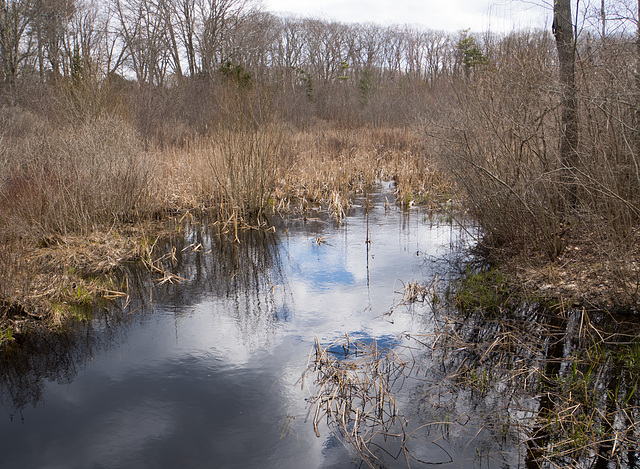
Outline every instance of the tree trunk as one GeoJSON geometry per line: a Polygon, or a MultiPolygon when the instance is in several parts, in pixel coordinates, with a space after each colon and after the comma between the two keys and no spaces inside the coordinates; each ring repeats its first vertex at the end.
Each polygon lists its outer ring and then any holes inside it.
{"type": "Polygon", "coordinates": [[[564,193],[566,198],[563,208],[566,216],[566,211],[576,205],[576,185],[574,168],[576,168],[578,161],[577,149],[578,145],[578,131],[577,94],[575,78],[575,59],[576,51],[571,13],[571,0],[554,0],[554,11],[553,32],[556,40],[559,62],[559,76],[562,89],[561,118],[562,131],[560,145],[560,160],[562,165],[566,170],[565,182],[568,187],[564,193]]]}
{"type": "MultiPolygon", "coordinates": [[[[640,157],[640,0],[638,0],[637,11],[638,15],[638,19],[636,35],[636,59],[635,82],[636,91],[635,114],[635,136],[636,134],[635,143],[635,158],[640,157]]],[[[636,175],[640,180],[640,175],[636,175]]]]}

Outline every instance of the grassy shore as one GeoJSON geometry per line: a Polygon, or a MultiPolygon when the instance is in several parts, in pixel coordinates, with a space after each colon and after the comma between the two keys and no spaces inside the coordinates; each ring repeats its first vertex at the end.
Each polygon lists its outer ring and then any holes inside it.
{"type": "Polygon", "coordinates": [[[349,209],[351,195],[365,190],[380,179],[395,181],[400,203],[423,202],[435,208],[450,197],[451,186],[433,164],[417,132],[407,128],[339,128],[324,123],[302,131],[274,121],[257,128],[243,125],[220,127],[205,135],[193,135],[180,145],[147,145],[127,121],[114,115],[103,115],[94,120],[56,125],[37,115],[17,108],[3,108],[0,113],[3,120],[0,199],[0,239],[0,342],[8,343],[37,328],[59,328],[71,320],[83,319],[82,309],[98,301],[128,295],[126,281],[121,274],[125,262],[143,262],[154,270],[154,257],[164,254],[152,251],[155,238],[176,234],[184,216],[208,216],[226,223],[227,228],[243,229],[265,223],[265,214],[303,212],[312,207],[321,208],[340,220],[349,209]]]}

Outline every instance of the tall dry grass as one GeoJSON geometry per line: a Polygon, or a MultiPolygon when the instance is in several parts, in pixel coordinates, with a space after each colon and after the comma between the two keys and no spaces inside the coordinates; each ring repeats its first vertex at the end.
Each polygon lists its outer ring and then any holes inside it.
{"type": "Polygon", "coordinates": [[[151,165],[147,155],[142,151],[136,131],[119,117],[105,115],[89,121],[57,127],[38,116],[15,109],[2,109],[0,115],[2,122],[0,137],[3,141],[0,174],[0,214],[3,236],[32,235],[38,237],[54,234],[80,233],[87,234],[99,226],[127,221],[151,209],[151,165]]]}
{"type": "Polygon", "coordinates": [[[380,180],[394,180],[398,199],[400,203],[419,196],[424,200],[436,203],[451,190],[451,185],[441,172],[437,170],[418,133],[411,128],[386,128],[382,129],[320,126],[290,134],[285,144],[286,154],[286,170],[280,175],[276,191],[277,206],[287,209],[305,210],[312,206],[323,206],[340,219],[350,207],[350,196],[355,193],[363,193],[380,180]]]}
{"type": "Polygon", "coordinates": [[[267,211],[287,213],[321,207],[340,219],[347,212],[352,194],[368,190],[377,180],[394,178],[401,201],[422,193],[448,192],[449,185],[432,165],[419,135],[407,127],[383,129],[360,128],[317,121],[311,127],[301,131],[280,117],[272,95],[266,89],[237,87],[231,82],[216,99],[216,112],[198,126],[201,131],[178,129],[175,143],[163,129],[163,137],[155,140],[151,133],[142,132],[135,116],[119,108],[101,109],[89,98],[77,96],[54,112],[49,107],[40,114],[18,106],[0,108],[0,238],[8,247],[0,258],[0,327],[13,327],[28,316],[45,318],[46,324],[61,325],[72,309],[64,307],[80,291],[113,296],[112,288],[92,285],[95,276],[111,273],[121,260],[146,256],[139,248],[146,242],[145,232],[134,225],[191,211],[214,217],[237,230],[254,223],[267,211]],[[16,258],[22,259],[19,277],[9,264],[16,258]],[[14,312],[19,311],[23,317],[13,321],[14,312]]]}
{"type": "Polygon", "coordinates": [[[351,195],[369,190],[378,180],[395,180],[398,201],[402,203],[414,200],[431,203],[435,206],[450,197],[452,187],[442,172],[437,169],[418,132],[408,128],[373,129],[369,128],[348,128],[317,124],[313,129],[299,130],[282,123],[275,123],[255,129],[232,130],[228,128],[218,129],[205,136],[195,137],[187,146],[158,149],[152,153],[163,205],[178,209],[208,210],[230,218],[234,210],[238,216],[272,209],[281,213],[302,212],[313,207],[324,209],[339,218],[345,215],[350,206],[351,195]]]}

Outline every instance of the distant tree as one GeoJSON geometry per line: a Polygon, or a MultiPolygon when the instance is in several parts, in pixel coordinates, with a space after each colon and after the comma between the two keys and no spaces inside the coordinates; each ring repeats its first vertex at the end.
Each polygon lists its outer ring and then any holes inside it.
{"type": "Polygon", "coordinates": [[[195,76],[198,70],[196,51],[196,5],[195,0],[174,0],[174,7],[177,13],[176,18],[177,28],[180,39],[185,52],[190,76],[195,76]]]}
{"type": "Polygon", "coordinates": [[[65,55],[69,55],[70,51],[65,54],[65,42],[71,21],[76,12],[75,0],[34,0],[32,12],[31,34],[36,40],[37,46],[38,66],[42,80],[44,79],[46,70],[50,71],[54,81],[58,80],[63,75],[65,55]]]}
{"type": "Polygon", "coordinates": [[[27,45],[23,45],[23,39],[31,20],[30,13],[32,9],[32,4],[31,0],[0,0],[0,72],[3,84],[10,90],[14,87],[20,64],[31,54],[31,48],[27,45]]]}
{"type": "Polygon", "coordinates": [[[236,84],[243,89],[251,89],[253,85],[252,84],[252,77],[250,73],[246,71],[242,65],[235,65],[229,60],[219,68],[219,72],[228,80],[236,84]]]}
{"type": "Polygon", "coordinates": [[[226,34],[233,23],[237,21],[244,12],[250,0],[197,0],[197,6],[200,17],[201,27],[197,34],[202,64],[202,73],[208,76],[213,76],[215,72],[223,62],[228,58],[224,56],[224,42],[226,34]]]}
{"type": "Polygon", "coordinates": [[[476,67],[487,64],[488,62],[487,58],[481,50],[475,38],[469,34],[469,30],[461,31],[456,47],[459,59],[458,60],[464,68],[465,77],[469,78],[471,73],[476,67]]]}

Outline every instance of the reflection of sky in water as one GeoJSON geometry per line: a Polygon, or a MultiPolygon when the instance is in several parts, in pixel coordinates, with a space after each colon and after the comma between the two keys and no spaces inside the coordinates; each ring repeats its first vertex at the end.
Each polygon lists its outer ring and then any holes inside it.
{"type": "MultiPolygon", "coordinates": [[[[388,314],[401,295],[403,281],[428,281],[436,274],[428,259],[449,254],[451,237],[460,235],[446,226],[430,226],[417,211],[408,216],[395,209],[375,208],[370,215],[371,244],[367,244],[365,215],[355,215],[336,228],[332,224],[297,221],[279,229],[278,265],[259,275],[262,280],[241,291],[221,293],[215,289],[221,280],[192,271],[185,275],[191,284],[175,288],[175,294],[163,297],[155,312],[123,329],[119,340],[94,355],[70,384],[48,384],[41,405],[23,410],[24,421],[3,422],[0,433],[5,448],[16,448],[4,460],[11,467],[186,467],[291,468],[350,467],[352,463],[346,451],[327,434],[317,439],[306,419],[306,389],[302,392],[298,382],[315,338],[328,345],[348,333],[352,340],[377,341],[380,346],[393,346],[402,332],[427,328],[419,309],[401,307],[388,314]]],[[[217,261],[215,252],[199,260],[205,265],[217,261]]]]}

